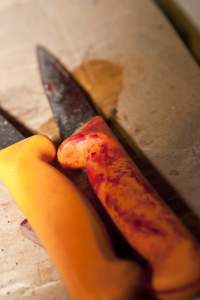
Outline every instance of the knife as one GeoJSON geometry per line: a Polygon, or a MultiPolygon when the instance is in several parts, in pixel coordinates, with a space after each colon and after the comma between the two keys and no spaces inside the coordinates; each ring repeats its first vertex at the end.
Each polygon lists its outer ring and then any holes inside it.
{"type": "Polygon", "coordinates": [[[40,135],[34,135],[26,138],[5,118],[0,113],[0,178],[8,188],[18,206],[27,218],[56,267],[72,299],[77,300],[83,299],[92,300],[96,299],[127,300],[138,299],[144,283],[143,272],[139,265],[133,261],[121,259],[116,256],[113,250],[112,245],[102,222],[93,207],[68,178],[55,167],[56,150],[54,145],[47,137],[40,135]]]}
{"type": "Polygon", "coordinates": [[[61,138],[67,138],[58,148],[58,160],[62,167],[68,169],[84,169],[88,176],[89,181],[100,201],[118,228],[130,245],[149,261],[152,269],[152,288],[158,298],[167,299],[188,299],[199,291],[200,279],[200,250],[198,243],[191,234],[178,219],[143,176],[135,164],[130,158],[111,131],[102,117],[98,116],[93,104],[89,96],[58,59],[43,47],[38,47],[38,57],[42,82],[46,94],[57,121],[61,129],[61,138]]]}

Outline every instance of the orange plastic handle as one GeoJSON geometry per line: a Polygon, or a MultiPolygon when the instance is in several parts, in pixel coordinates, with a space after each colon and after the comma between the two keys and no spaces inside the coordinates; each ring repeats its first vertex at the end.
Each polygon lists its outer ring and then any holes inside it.
{"type": "Polygon", "coordinates": [[[103,225],[96,213],[90,204],[80,193],[70,181],[60,172],[49,163],[54,160],[56,153],[54,146],[51,141],[43,136],[36,135],[0,151],[0,176],[12,194],[18,205],[21,209],[38,235],[42,243],[55,264],[73,300],[92,300],[97,299],[108,300],[130,300],[137,299],[137,295],[142,279],[142,273],[140,268],[133,262],[118,259],[114,254],[108,237],[103,225]]]}
{"type": "Polygon", "coordinates": [[[87,172],[89,180],[98,197],[117,226],[129,243],[150,262],[153,271],[152,282],[152,286],[158,297],[169,299],[188,299],[199,290],[200,276],[200,255],[199,246],[192,236],[173,213],[165,204],[151,186],[144,178],[136,166],[113,135],[103,119],[99,117],[95,117],[82,127],[73,135],[62,143],[58,150],[58,159],[61,165],[66,168],[85,168],[87,172]]]}

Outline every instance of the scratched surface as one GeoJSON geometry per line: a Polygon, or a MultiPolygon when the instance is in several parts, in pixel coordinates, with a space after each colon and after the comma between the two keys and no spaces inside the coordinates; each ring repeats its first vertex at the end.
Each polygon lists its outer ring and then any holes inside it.
{"type": "MultiPolygon", "coordinates": [[[[0,0],[0,24],[1,28],[0,39],[0,105],[15,117],[30,130],[44,132],[55,138],[58,133],[52,119],[52,115],[41,86],[35,56],[35,44],[43,44],[59,57],[74,73],[93,96],[97,104],[107,117],[112,117],[113,122],[120,127],[123,136],[127,136],[136,153],[136,158],[146,175],[170,204],[178,211],[198,234],[199,221],[179,200],[183,199],[196,215],[200,217],[200,204],[199,200],[200,188],[199,182],[200,172],[200,73],[199,68],[155,4],[148,0],[109,0],[89,0],[81,1],[57,0],[0,0]]],[[[64,300],[69,299],[52,265],[43,249],[24,238],[18,227],[22,217],[4,186],[0,184],[0,299],[5,300],[27,299],[36,300],[64,300]]]]}

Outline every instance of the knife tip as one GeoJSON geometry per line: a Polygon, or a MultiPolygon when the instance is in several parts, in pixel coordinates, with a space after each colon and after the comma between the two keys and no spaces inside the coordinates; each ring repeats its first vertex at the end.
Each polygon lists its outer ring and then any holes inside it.
{"type": "Polygon", "coordinates": [[[36,54],[39,61],[40,62],[44,60],[45,58],[45,60],[51,56],[49,52],[45,47],[41,45],[37,45],[36,48],[36,54]]]}
{"type": "MultiPolygon", "coordinates": [[[[41,73],[46,72],[48,68],[48,71],[50,71],[51,67],[53,67],[52,72],[56,72],[55,71],[56,68],[57,70],[62,68],[64,71],[64,67],[55,55],[50,52],[47,48],[41,45],[37,45],[36,48],[36,54],[41,73]]],[[[66,69],[65,72],[67,72],[66,69]]]]}

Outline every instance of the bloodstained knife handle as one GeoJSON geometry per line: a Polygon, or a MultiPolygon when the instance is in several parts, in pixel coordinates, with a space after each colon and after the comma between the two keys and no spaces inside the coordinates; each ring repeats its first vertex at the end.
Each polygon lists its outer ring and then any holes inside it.
{"type": "Polygon", "coordinates": [[[61,165],[65,168],[85,168],[90,182],[95,192],[112,219],[129,243],[142,255],[149,261],[152,268],[152,286],[158,298],[173,299],[189,299],[191,295],[194,295],[199,288],[200,278],[200,253],[198,244],[189,232],[160,198],[156,192],[144,178],[136,166],[119,143],[101,117],[95,117],[85,124],[74,134],[63,142],[58,149],[58,159],[61,165]]]}
{"type": "Polygon", "coordinates": [[[123,300],[129,300],[138,299],[139,287],[142,281],[142,272],[138,265],[133,262],[120,259],[117,258],[114,253],[104,226],[93,208],[68,178],[67,178],[53,166],[51,164],[56,155],[56,151],[51,141],[44,136],[36,135],[13,145],[0,151],[0,177],[3,181],[10,191],[19,207],[27,218],[43,244],[58,270],[73,300],[92,300],[96,299],[123,300]]]}

